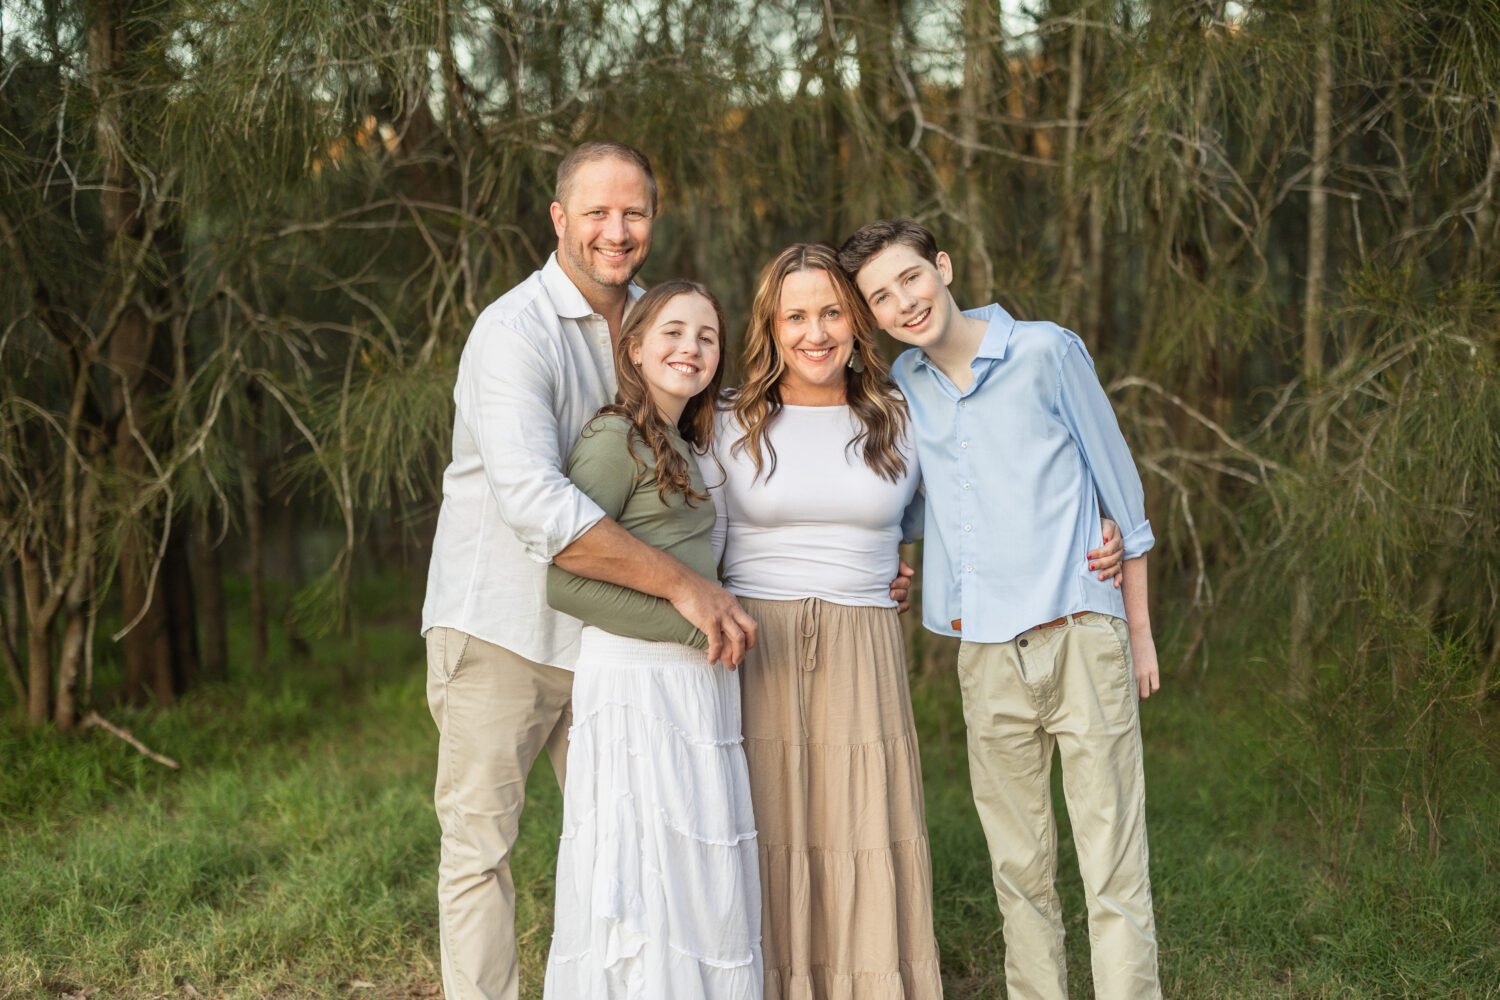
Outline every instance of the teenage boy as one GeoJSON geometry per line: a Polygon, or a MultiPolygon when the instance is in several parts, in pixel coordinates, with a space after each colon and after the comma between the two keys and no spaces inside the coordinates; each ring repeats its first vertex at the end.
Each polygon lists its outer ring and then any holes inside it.
{"type": "Polygon", "coordinates": [[[1138,474],[1082,340],[1051,322],[1016,321],[999,304],[961,313],[949,291],[954,266],[927,229],[906,219],[866,225],[843,243],[839,259],[885,331],[910,347],[891,370],[910,407],[926,491],[923,617],[928,630],[962,638],[958,661],[974,797],[990,849],[993,880],[1005,929],[1007,986],[1011,998],[1067,998],[1062,911],[1055,887],[1056,831],[1049,775],[1055,745],[1061,753],[1065,794],[1087,898],[1095,990],[1098,997],[1161,997],[1149,877],[1138,701],[1159,688],[1158,664],[1147,608],[1146,553],[1154,543],[1138,474]],[[1120,524],[1125,550],[1122,591],[1085,569],[1100,510],[1120,524]]]}

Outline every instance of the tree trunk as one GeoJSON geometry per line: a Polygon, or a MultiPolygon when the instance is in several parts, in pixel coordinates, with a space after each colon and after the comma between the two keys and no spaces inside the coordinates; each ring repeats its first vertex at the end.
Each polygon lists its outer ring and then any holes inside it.
{"type": "Polygon", "coordinates": [[[1491,128],[1490,140],[1491,144],[1486,172],[1481,187],[1480,199],[1475,213],[1474,238],[1471,248],[1470,266],[1477,273],[1482,273],[1495,223],[1494,201],[1497,181],[1500,177],[1500,112],[1497,112],[1491,128]]]}
{"type": "MultiPolygon", "coordinates": [[[[820,77],[822,88],[820,98],[823,115],[823,144],[825,151],[825,192],[841,192],[845,186],[844,157],[854,152],[846,142],[844,122],[838,106],[842,91],[836,68],[836,54],[839,50],[837,28],[833,20],[834,14],[831,6],[825,5],[822,36],[819,45],[821,66],[820,77]]],[[[827,196],[824,202],[821,238],[837,241],[837,233],[842,228],[839,213],[840,206],[838,197],[827,196]]]]}
{"type": "Polygon", "coordinates": [[[53,721],[59,730],[67,731],[73,728],[77,720],[77,704],[76,687],[85,655],[86,618],[80,601],[79,605],[69,607],[64,616],[65,623],[59,660],[57,693],[53,721]]]}
{"type": "Polygon", "coordinates": [[[27,626],[28,664],[29,671],[27,687],[27,719],[33,726],[42,726],[48,721],[51,669],[51,622],[54,612],[49,608],[45,582],[39,563],[23,541],[21,549],[22,577],[28,621],[27,626]]]}
{"type": "Polygon", "coordinates": [[[1316,54],[1316,87],[1314,96],[1313,151],[1310,179],[1308,218],[1308,259],[1304,301],[1303,370],[1305,377],[1312,381],[1320,376],[1323,368],[1322,301],[1328,238],[1328,220],[1326,184],[1331,147],[1332,64],[1332,0],[1316,0],[1317,49],[1316,54]]]}
{"type": "Polygon", "coordinates": [[[21,670],[19,652],[19,620],[20,612],[18,592],[19,585],[16,578],[14,565],[7,561],[0,570],[0,613],[3,617],[3,624],[0,628],[0,656],[4,661],[8,680],[16,697],[18,706],[26,706],[28,701],[25,681],[21,670]]]}
{"type": "Polygon", "coordinates": [[[995,280],[993,263],[987,246],[986,230],[1001,224],[992,202],[985,198],[985,189],[977,168],[978,146],[981,139],[980,117],[985,97],[992,92],[992,32],[998,32],[1000,12],[990,0],[966,0],[964,7],[964,81],[960,96],[960,133],[963,140],[962,161],[965,223],[969,237],[965,251],[965,298],[976,305],[993,299],[995,280]]]}
{"type": "MultiPolygon", "coordinates": [[[[88,40],[91,78],[98,105],[96,139],[102,162],[101,209],[106,260],[120,262],[109,267],[108,293],[121,299],[113,327],[102,332],[108,343],[115,422],[113,464],[127,491],[145,481],[149,465],[144,448],[144,422],[153,402],[150,360],[154,337],[153,325],[137,301],[139,275],[129,272],[133,255],[125,249],[148,239],[140,196],[141,185],[125,154],[126,118],[116,80],[125,68],[133,10],[128,0],[98,0],[89,6],[88,40]]],[[[150,686],[161,696],[158,657],[164,625],[162,608],[154,599],[152,580],[155,555],[150,512],[140,514],[143,530],[128,532],[123,542],[118,567],[123,616],[129,628],[122,641],[126,700],[141,702],[150,686]]]]}
{"type": "Polygon", "coordinates": [[[1081,209],[1077,178],[1077,162],[1085,77],[1084,62],[1086,32],[1087,4],[1080,4],[1074,12],[1074,22],[1071,29],[1068,62],[1068,91],[1065,115],[1064,151],[1062,166],[1062,207],[1059,236],[1059,277],[1062,287],[1060,315],[1063,325],[1076,329],[1078,325],[1077,303],[1085,281],[1082,271],[1083,255],[1079,249],[1081,209]]]}
{"type": "Polygon", "coordinates": [[[48,700],[50,689],[51,657],[51,635],[50,622],[39,624],[28,629],[29,682],[28,687],[27,718],[33,726],[43,726],[48,720],[48,700]]]}
{"type": "Polygon", "coordinates": [[[193,587],[196,592],[202,628],[201,667],[203,679],[210,681],[221,681],[228,678],[227,619],[226,615],[221,552],[213,539],[209,516],[201,511],[195,520],[195,531],[191,547],[194,556],[192,568],[193,587]]]}
{"type": "Polygon", "coordinates": [[[143,641],[150,669],[151,694],[156,704],[165,707],[176,704],[177,682],[173,660],[173,646],[170,627],[166,613],[166,598],[162,579],[158,578],[157,585],[152,596],[152,607],[147,617],[152,623],[152,627],[143,641]]]}
{"type": "Polygon", "coordinates": [[[259,482],[260,474],[259,437],[260,433],[261,391],[252,383],[248,390],[250,408],[243,436],[243,453],[242,488],[247,538],[247,572],[249,579],[250,626],[252,641],[252,666],[257,675],[265,670],[268,653],[268,628],[264,581],[265,543],[259,482]]]}
{"type": "Polygon", "coordinates": [[[87,475],[78,489],[76,513],[76,540],[71,565],[64,568],[70,575],[63,599],[63,637],[58,663],[58,672],[53,721],[58,728],[65,731],[73,728],[77,720],[78,693],[77,686],[80,674],[91,652],[86,645],[90,639],[91,596],[95,574],[95,538],[97,515],[97,479],[87,475]]]}
{"type": "Polygon", "coordinates": [[[1106,297],[1109,270],[1106,266],[1107,251],[1105,201],[1103,182],[1096,181],[1091,184],[1088,202],[1088,231],[1087,252],[1082,291],[1086,304],[1080,333],[1096,357],[1108,350],[1111,335],[1106,316],[1106,297]]]}
{"type": "Polygon", "coordinates": [[[190,553],[186,529],[175,525],[165,553],[162,577],[162,595],[165,614],[167,647],[170,652],[170,676],[174,694],[180,695],[193,685],[200,676],[194,582],[191,574],[190,553]]]}
{"type": "MultiPolygon", "coordinates": [[[[1332,0],[1316,0],[1316,22],[1317,38],[1312,160],[1308,212],[1308,257],[1304,301],[1302,367],[1304,377],[1311,386],[1320,379],[1323,371],[1322,300],[1328,237],[1328,221],[1326,184],[1331,147],[1332,61],[1332,0]]],[[[1310,689],[1312,665],[1310,642],[1310,581],[1304,573],[1297,577],[1294,593],[1294,609],[1289,634],[1291,679],[1294,692],[1304,693],[1310,689]]],[[[1314,413],[1310,424],[1309,447],[1314,459],[1321,457],[1323,432],[1318,415],[1314,413]]]]}
{"type": "MultiPolygon", "coordinates": [[[[300,542],[300,525],[294,507],[284,506],[278,509],[269,526],[269,532],[273,541],[274,563],[279,571],[278,578],[288,583],[291,592],[300,593],[306,585],[307,573],[300,542]]],[[[311,643],[303,633],[292,607],[288,606],[280,618],[290,656],[299,660],[307,658],[311,653],[311,643]]],[[[345,621],[345,628],[353,617],[352,613],[345,621]]]]}

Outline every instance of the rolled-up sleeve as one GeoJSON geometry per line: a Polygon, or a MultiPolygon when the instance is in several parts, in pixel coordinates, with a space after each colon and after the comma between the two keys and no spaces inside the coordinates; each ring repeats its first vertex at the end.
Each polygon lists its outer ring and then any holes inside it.
{"type": "Polygon", "coordinates": [[[544,565],[605,516],[604,511],[563,474],[563,449],[554,397],[553,367],[530,340],[513,329],[497,328],[473,338],[461,361],[455,392],[457,414],[473,438],[481,459],[485,476],[501,516],[530,558],[544,565]]]}
{"type": "Polygon", "coordinates": [[[1061,358],[1055,410],[1078,445],[1098,491],[1103,512],[1119,524],[1123,535],[1124,555],[1128,560],[1143,555],[1154,546],[1154,535],[1145,514],[1143,485],[1108,398],[1096,374],[1093,363],[1081,341],[1071,335],[1061,358]]]}

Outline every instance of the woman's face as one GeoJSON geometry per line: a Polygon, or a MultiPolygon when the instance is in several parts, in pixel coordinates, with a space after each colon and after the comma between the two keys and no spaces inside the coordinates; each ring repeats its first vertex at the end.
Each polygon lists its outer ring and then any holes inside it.
{"type": "Polygon", "coordinates": [[[820,268],[789,273],[782,282],[774,324],[774,336],[786,368],[779,381],[783,401],[795,405],[830,405],[845,402],[845,370],[854,349],[854,326],[837,295],[832,277],[820,268]]]}
{"type": "Polygon", "coordinates": [[[680,416],[688,401],[706,388],[712,379],[720,360],[720,332],[716,310],[709,300],[695,293],[683,293],[668,300],[630,352],[631,362],[638,367],[653,401],[674,422],[680,416]]]}

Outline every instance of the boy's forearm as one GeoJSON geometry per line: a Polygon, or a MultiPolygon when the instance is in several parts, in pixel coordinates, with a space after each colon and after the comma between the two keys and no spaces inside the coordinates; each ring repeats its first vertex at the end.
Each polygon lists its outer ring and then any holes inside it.
{"type": "Polygon", "coordinates": [[[1149,614],[1147,567],[1146,557],[1142,555],[1125,561],[1123,572],[1123,597],[1128,623],[1131,652],[1139,696],[1144,700],[1160,689],[1160,671],[1149,614]]]}
{"type": "Polygon", "coordinates": [[[1122,593],[1129,630],[1133,641],[1143,638],[1150,639],[1152,632],[1149,609],[1147,559],[1145,554],[1125,561],[1123,567],[1122,593]]]}

